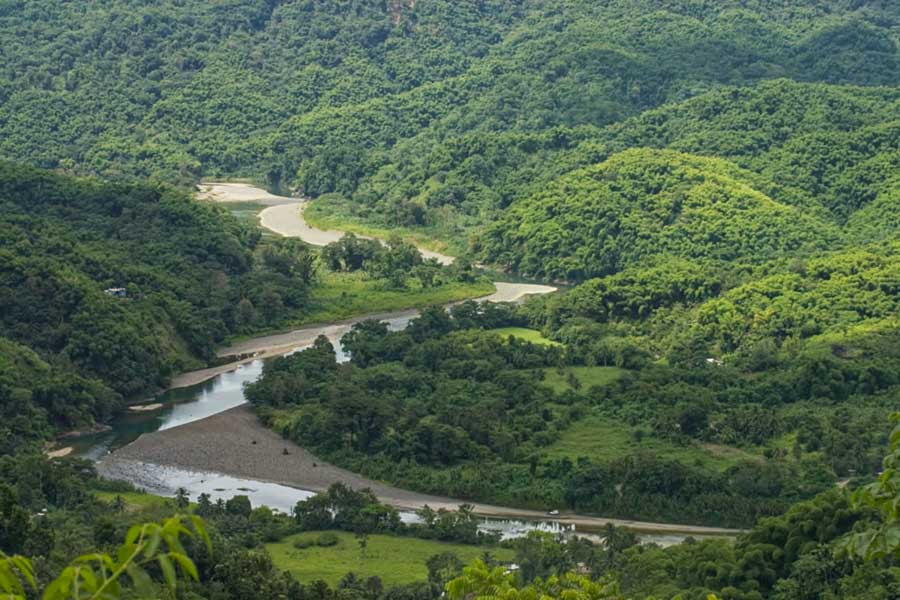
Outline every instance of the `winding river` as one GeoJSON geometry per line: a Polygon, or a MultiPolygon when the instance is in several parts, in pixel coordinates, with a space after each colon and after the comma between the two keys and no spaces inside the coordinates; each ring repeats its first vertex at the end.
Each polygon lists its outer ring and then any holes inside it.
{"type": "MultiPolygon", "coordinates": [[[[110,478],[126,480],[150,492],[170,496],[183,487],[193,497],[206,492],[215,499],[244,494],[255,504],[289,512],[296,502],[341,481],[354,487],[369,487],[384,502],[397,507],[406,521],[416,520],[415,510],[427,504],[434,508],[456,508],[462,501],[421,494],[388,486],[328,464],[259,424],[246,402],[242,386],[259,378],[266,360],[306,348],[321,334],[331,339],[341,361],[349,359],[340,347],[340,338],[361,318],[252,339],[221,349],[220,356],[236,359],[228,364],[178,376],[170,389],[144,407],[137,407],[115,420],[109,431],[80,438],[73,443],[74,453],[97,461],[98,472],[110,478]]],[[[677,543],[687,535],[734,535],[734,530],[565,515],[551,518],[540,512],[477,504],[474,511],[483,516],[482,529],[499,531],[506,537],[514,537],[535,529],[591,535],[609,523],[641,531],[647,540],[663,544],[677,543]]],[[[260,225],[280,234],[298,237],[317,246],[340,238],[341,232],[323,232],[309,227],[302,218],[303,202],[279,197],[245,184],[209,184],[201,190],[200,198],[217,201],[240,201],[268,205],[260,214],[260,225]]],[[[483,301],[517,301],[528,295],[552,292],[555,288],[533,284],[497,283],[497,292],[483,301]]],[[[376,316],[395,330],[404,329],[417,312],[410,310],[376,316]]],[[[453,257],[431,254],[446,264],[453,257]]]]}

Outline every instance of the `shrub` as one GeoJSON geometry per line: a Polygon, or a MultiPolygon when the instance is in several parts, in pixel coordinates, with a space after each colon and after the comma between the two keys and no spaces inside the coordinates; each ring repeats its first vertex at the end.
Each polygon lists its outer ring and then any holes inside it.
{"type": "Polygon", "coordinates": [[[293,546],[297,549],[306,549],[315,545],[317,542],[314,538],[304,537],[298,539],[294,541],[293,546]]]}

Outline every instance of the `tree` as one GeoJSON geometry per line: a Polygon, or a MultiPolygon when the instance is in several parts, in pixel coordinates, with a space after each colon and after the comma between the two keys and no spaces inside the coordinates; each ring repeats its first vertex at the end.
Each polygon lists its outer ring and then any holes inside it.
{"type": "Polygon", "coordinates": [[[245,495],[236,495],[225,502],[225,512],[229,514],[241,516],[249,518],[252,511],[252,507],[250,499],[245,495]]]}
{"type": "Polygon", "coordinates": [[[207,493],[201,493],[197,500],[197,506],[196,513],[203,518],[209,518],[214,512],[214,506],[211,501],[211,496],[207,493]]]}
{"type": "Polygon", "coordinates": [[[176,492],[175,499],[176,503],[176,507],[180,510],[184,510],[188,508],[190,504],[190,501],[188,493],[186,489],[182,487],[179,487],[176,492]]]}
{"type": "Polygon", "coordinates": [[[414,278],[418,279],[423,288],[430,288],[435,286],[437,278],[441,271],[441,265],[433,258],[424,261],[413,268],[411,273],[414,278]]]}
{"type": "Polygon", "coordinates": [[[19,504],[18,496],[14,488],[5,484],[0,484],[0,551],[13,552],[20,552],[31,530],[30,517],[27,510],[19,504]]]}
{"type": "Polygon", "coordinates": [[[294,278],[306,284],[312,283],[316,273],[316,266],[315,255],[301,240],[292,238],[280,239],[265,246],[262,254],[265,265],[285,277],[294,278]]]}
{"type": "Polygon", "coordinates": [[[463,570],[463,575],[447,583],[446,590],[449,600],[476,600],[494,598],[503,598],[507,600],[536,600],[540,598],[574,600],[625,600],[619,592],[619,586],[613,577],[606,576],[596,581],[592,581],[586,577],[570,573],[560,576],[553,576],[543,580],[539,579],[522,587],[516,585],[514,576],[503,567],[489,568],[483,561],[477,560],[463,570]]]}
{"type": "Polygon", "coordinates": [[[432,556],[427,559],[426,564],[428,571],[428,579],[431,584],[439,588],[441,588],[452,579],[459,576],[462,572],[464,564],[457,555],[451,552],[444,552],[432,556]]]}
{"type": "Polygon", "coordinates": [[[236,320],[239,327],[246,329],[252,327],[256,320],[256,311],[253,302],[248,298],[244,297],[239,301],[237,311],[236,320]]]}
{"type": "Polygon", "coordinates": [[[340,240],[330,243],[323,248],[321,256],[327,267],[333,271],[344,271],[353,272],[365,269],[371,269],[373,264],[377,264],[387,252],[377,240],[359,238],[351,233],[347,233],[340,240]]]}

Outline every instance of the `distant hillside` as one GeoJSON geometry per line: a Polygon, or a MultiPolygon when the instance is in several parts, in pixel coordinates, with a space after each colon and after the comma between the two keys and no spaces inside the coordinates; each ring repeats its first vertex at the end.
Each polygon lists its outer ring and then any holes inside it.
{"type": "MultiPolygon", "coordinates": [[[[700,4],[686,0],[597,2],[582,0],[549,3],[533,0],[391,2],[267,0],[145,4],[119,0],[101,3],[63,3],[8,0],[0,4],[0,156],[48,167],[62,166],[84,173],[189,181],[203,175],[241,174],[268,180],[274,186],[298,186],[311,195],[337,191],[371,205],[367,192],[402,164],[386,153],[407,141],[432,160],[442,160],[444,141],[471,133],[546,132],[556,127],[604,126],[663,104],[687,99],[723,85],[747,85],[778,77],[834,84],[893,85],[900,83],[900,13],[889,3],[729,1],[700,4]]],[[[391,202],[415,198],[422,189],[392,189],[391,202]]]]}
{"type": "Polygon", "coordinates": [[[512,206],[497,223],[487,229],[482,241],[486,258],[528,275],[546,278],[576,280],[613,273],[660,255],[728,261],[763,261],[790,252],[830,246],[837,237],[837,228],[795,207],[775,201],[759,189],[773,188],[771,184],[722,160],[697,157],[670,151],[631,150],[614,156],[600,165],[568,174],[548,186],[546,190],[512,206]]]}
{"type": "MultiPolygon", "coordinates": [[[[476,60],[485,55],[521,10],[518,3],[499,0],[463,4],[444,0],[421,2],[226,0],[187,3],[170,0],[151,4],[122,0],[82,3],[0,1],[0,133],[0,156],[52,168],[63,166],[84,173],[190,182],[200,175],[249,173],[263,178],[281,164],[273,162],[273,146],[257,157],[240,150],[248,140],[264,136],[295,115],[392,95],[463,73],[476,60]]],[[[284,172],[285,179],[293,179],[294,172],[284,172]]]]}

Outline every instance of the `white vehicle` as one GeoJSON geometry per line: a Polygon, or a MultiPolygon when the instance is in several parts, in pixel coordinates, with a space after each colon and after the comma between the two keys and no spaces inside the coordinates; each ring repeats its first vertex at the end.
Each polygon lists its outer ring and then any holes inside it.
{"type": "Polygon", "coordinates": [[[559,516],[560,513],[559,510],[552,510],[548,511],[547,515],[552,516],[559,516]]]}

